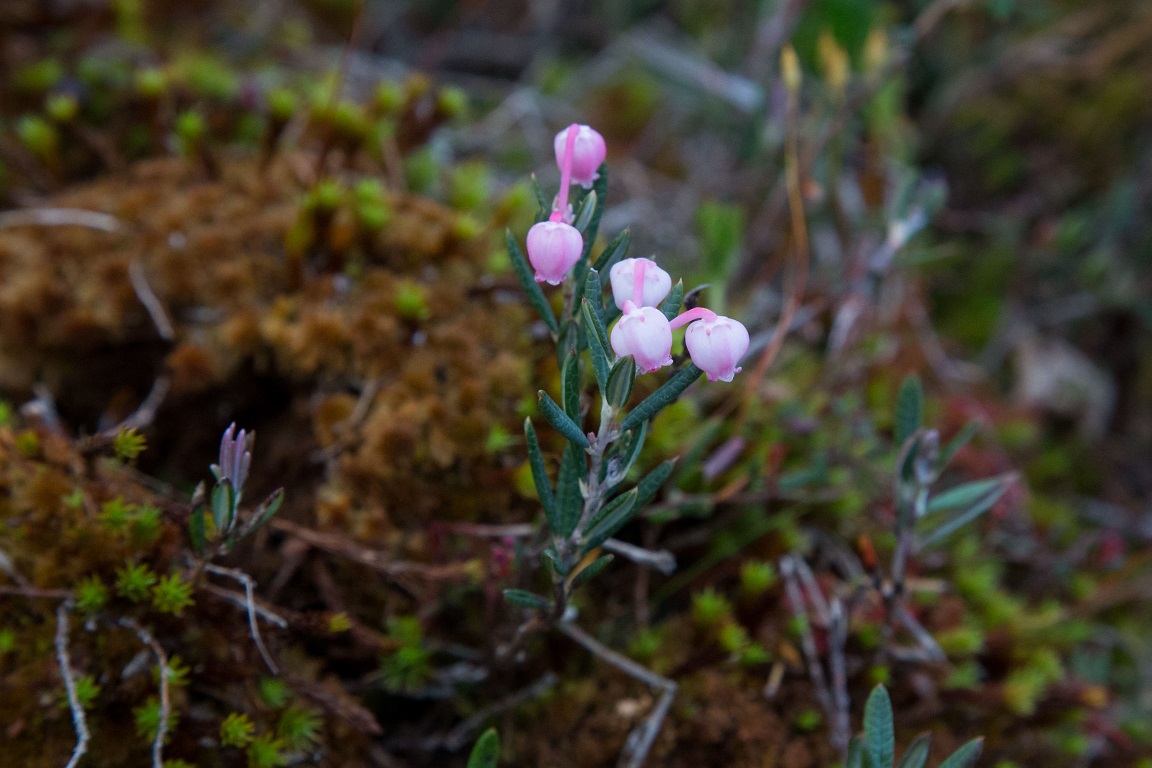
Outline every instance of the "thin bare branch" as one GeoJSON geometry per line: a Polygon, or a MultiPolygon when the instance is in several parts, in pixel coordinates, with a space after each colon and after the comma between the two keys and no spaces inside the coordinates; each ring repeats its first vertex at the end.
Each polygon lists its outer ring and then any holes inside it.
{"type": "Polygon", "coordinates": [[[160,337],[166,341],[173,341],[175,337],[175,330],[162,303],[152,289],[147,279],[142,263],[138,260],[133,260],[129,267],[129,278],[137,297],[148,313],[152,320],[160,337]]]}
{"type": "MultiPolygon", "coordinates": [[[[206,571],[231,578],[242,584],[245,590],[245,605],[248,616],[251,636],[258,650],[267,666],[274,674],[278,674],[278,669],[262,640],[257,623],[257,610],[254,598],[254,590],[255,582],[249,575],[240,570],[208,564],[204,567],[206,571]]],[[[284,619],[277,617],[282,627],[287,624],[284,619]]]]}
{"type": "Polygon", "coordinates": [[[169,681],[171,671],[165,651],[149,630],[145,628],[129,617],[119,617],[114,622],[120,626],[132,630],[144,645],[148,646],[156,658],[160,671],[159,679],[160,707],[159,720],[152,748],[152,768],[163,768],[163,746],[170,726],[171,708],[169,681]]]}
{"type": "Polygon", "coordinates": [[[78,226],[110,233],[117,233],[123,228],[120,220],[113,216],[99,212],[66,208],[38,208],[15,210],[0,212],[0,229],[24,226],[78,226]]]}
{"type": "Polygon", "coordinates": [[[667,549],[651,550],[640,547],[615,539],[610,539],[601,546],[604,550],[620,556],[640,565],[654,569],[665,575],[671,575],[676,569],[675,556],[667,549]]]}
{"type": "Polygon", "coordinates": [[[68,647],[68,634],[69,630],[68,615],[72,607],[71,601],[67,600],[58,607],[56,614],[57,626],[55,637],[55,650],[65,687],[74,727],[77,737],[77,741],[66,768],[76,768],[80,760],[87,751],[90,736],[83,708],[78,698],[75,679],[72,671],[68,647]]]}

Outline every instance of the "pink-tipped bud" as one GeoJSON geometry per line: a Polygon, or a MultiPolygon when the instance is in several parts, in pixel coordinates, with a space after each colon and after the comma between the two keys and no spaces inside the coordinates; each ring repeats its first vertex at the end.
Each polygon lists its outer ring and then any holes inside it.
{"type": "Polygon", "coordinates": [[[527,246],[528,258],[535,271],[535,281],[557,285],[563,281],[568,273],[581,257],[583,250],[583,240],[579,231],[565,222],[546,221],[535,224],[527,234],[527,246]]]}
{"type": "Polygon", "coordinates": [[[672,285],[671,276],[652,260],[628,258],[617,263],[610,269],[609,277],[614,300],[618,308],[623,308],[625,301],[634,300],[635,278],[636,268],[639,262],[644,262],[642,294],[642,306],[657,307],[670,292],[672,285]]]}
{"type": "Polygon", "coordinates": [[[610,336],[611,346],[618,357],[632,355],[639,373],[647,373],[671,364],[672,331],[668,320],[661,311],[653,307],[637,307],[629,301],[623,315],[614,327],[610,336]]]}
{"type": "MultiPolygon", "coordinates": [[[[586,125],[579,125],[573,151],[571,170],[571,180],[587,189],[592,187],[593,183],[598,177],[598,170],[606,156],[606,145],[604,139],[598,132],[586,125]]],[[[563,157],[569,128],[565,128],[555,136],[554,147],[557,164],[563,169],[563,157]]]]}
{"type": "Polygon", "coordinates": [[[692,322],[688,327],[685,334],[685,343],[694,364],[705,372],[709,381],[721,381],[730,382],[741,369],[737,366],[749,347],[749,335],[744,325],[738,321],[722,316],[717,316],[713,319],[705,319],[692,322]]]}

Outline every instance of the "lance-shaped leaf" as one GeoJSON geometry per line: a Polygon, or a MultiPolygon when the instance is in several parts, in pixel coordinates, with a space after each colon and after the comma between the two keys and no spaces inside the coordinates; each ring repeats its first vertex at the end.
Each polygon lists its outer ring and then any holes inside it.
{"type": "Polygon", "coordinates": [[[895,418],[895,436],[897,445],[902,445],[922,426],[923,408],[923,389],[919,377],[915,375],[909,375],[902,381],[897,399],[895,418]]]}
{"type": "Polygon", "coordinates": [[[559,405],[543,390],[538,390],[538,402],[541,413],[547,421],[569,441],[583,449],[587,449],[589,445],[588,438],[582,431],[579,425],[569,417],[559,405]]]}
{"type": "Polygon", "coordinates": [[[216,485],[211,495],[210,504],[216,530],[221,533],[227,532],[230,528],[233,521],[235,497],[231,482],[225,478],[216,485]]]}
{"type": "Polygon", "coordinates": [[[937,463],[939,468],[944,468],[959,451],[978,433],[980,426],[978,422],[968,422],[961,430],[940,452],[937,463]]]}
{"type": "Polygon", "coordinates": [[[607,334],[595,311],[587,299],[583,297],[580,309],[596,380],[601,392],[605,391],[610,370],[610,350],[607,334]]]}
{"type": "Polygon", "coordinates": [[[914,739],[905,752],[899,764],[898,768],[924,768],[927,762],[930,753],[931,735],[927,733],[920,735],[914,739]]]}
{"type": "Polygon", "coordinates": [[[598,558],[576,574],[572,579],[570,589],[573,590],[581,586],[601,572],[615,557],[611,554],[606,554],[598,558]]]}
{"type": "Polygon", "coordinates": [[[278,488],[267,497],[256,509],[240,538],[244,538],[260,528],[278,512],[285,498],[284,488],[278,488]]]}
{"type": "Polygon", "coordinates": [[[505,589],[503,592],[504,599],[515,605],[533,610],[546,611],[550,609],[551,605],[547,599],[541,596],[526,590],[518,589],[505,589]]]}
{"type": "Polygon", "coordinates": [[[660,306],[660,310],[670,321],[676,317],[680,312],[681,305],[683,301],[684,291],[683,280],[678,280],[660,306]]]}
{"type": "Polygon", "coordinates": [[[584,249],[581,261],[587,263],[595,240],[597,236],[604,209],[606,198],[608,179],[607,165],[603,163],[598,168],[598,178],[594,181],[592,191],[588,193],[588,197],[595,195],[596,205],[592,207],[589,221],[586,227],[582,232],[584,236],[584,249]]]}
{"type": "Polygon", "coordinates": [[[522,287],[526,294],[530,303],[553,334],[558,334],[559,330],[558,321],[539,284],[535,280],[532,268],[510,231],[506,231],[506,241],[511,263],[522,287]]]}
{"type": "Polygon", "coordinates": [[[189,518],[189,533],[192,546],[194,551],[199,554],[204,552],[207,546],[206,531],[206,509],[202,506],[197,506],[192,512],[189,518]]]}
{"type": "Polygon", "coordinates": [[[636,502],[638,494],[637,489],[633,489],[608,502],[589,524],[589,529],[584,533],[583,546],[583,551],[587,552],[600,546],[630,521],[637,511],[636,502]]]}
{"type": "Polygon", "coordinates": [[[573,225],[581,234],[587,237],[587,232],[594,214],[598,206],[599,200],[594,189],[584,196],[574,214],[573,225]]]}
{"type": "Polygon", "coordinates": [[[642,508],[654,499],[660,489],[672,474],[677,462],[676,458],[661,463],[642,478],[636,488],[638,494],[637,507],[642,508]]]}
{"type": "Polygon", "coordinates": [[[920,548],[927,548],[945,539],[989,510],[1007,491],[1010,486],[1009,480],[1005,480],[963,509],[922,539],[920,543],[920,548]]]}
{"type": "Polygon", "coordinates": [[[673,402],[694,382],[698,379],[702,371],[692,363],[689,363],[633,409],[621,423],[621,428],[625,430],[632,429],[656,415],[662,409],[673,402]]]}
{"type": "Polygon", "coordinates": [[[604,391],[604,395],[609,405],[615,408],[621,408],[627,405],[631,395],[636,375],[634,359],[629,355],[618,360],[612,367],[609,373],[604,391]]]}
{"type": "Polygon", "coordinates": [[[529,418],[525,418],[524,427],[530,468],[533,480],[546,520],[553,531],[557,531],[559,527],[559,521],[556,502],[551,484],[546,471],[536,432],[529,418]]]}
{"type": "Polygon", "coordinates": [[[574,421],[579,422],[581,417],[580,410],[580,380],[579,357],[574,353],[567,356],[563,363],[561,380],[562,398],[565,413],[574,421]]]}
{"type": "Polygon", "coordinates": [[[551,571],[557,576],[562,579],[567,577],[571,569],[571,564],[562,560],[557,554],[553,548],[549,547],[542,551],[542,556],[551,571]]]}
{"type": "Polygon", "coordinates": [[[625,229],[609,242],[595,262],[594,266],[596,270],[602,274],[611,269],[613,265],[625,257],[630,246],[630,229],[625,229]]]}
{"type": "Polygon", "coordinates": [[[941,764],[938,768],[971,768],[979,757],[982,750],[983,742],[982,737],[969,741],[958,749],[941,764]]]}
{"type": "Polygon", "coordinates": [[[596,316],[601,328],[605,328],[603,317],[603,296],[602,285],[599,276],[600,273],[595,269],[590,269],[586,275],[583,290],[583,297],[588,300],[596,316]]]}
{"type": "Polygon", "coordinates": [[[1008,482],[1014,475],[1010,473],[993,478],[965,483],[933,496],[927,506],[926,515],[936,512],[971,505],[991,492],[1008,482]]]}
{"type": "Polygon", "coordinates": [[[500,742],[498,734],[494,728],[489,728],[480,737],[469,756],[466,768],[497,768],[500,750],[500,742]]]}
{"type": "Polygon", "coordinates": [[[552,204],[544,193],[536,176],[532,173],[531,178],[531,185],[538,207],[535,221],[538,223],[547,220],[551,212],[552,204]]]}
{"type": "Polygon", "coordinates": [[[866,703],[864,718],[864,726],[866,747],[875,765],[881,768],[893,768],[895,755],[895,740],[893,716],[889,695],[883,685],[878,685],[872,691],[866,703]]]}
{"type": "Polygon", "coordinates": [[[863,745],[863,739],[859,736],[853,736],[849,743],[845,760],[845,768],[864,768],[863,757],[866,751],[863,745]]]}
{"type": "Polygon", "coordinates": [[[557,515],[557,524],[554,530],[560,537],[567,537],[572,534],[579,522],[583,506],[583,499],[580,489],[580,480],[586,476],[586,452],[571,443],[568,443],[561,460],[556,489],[557,515]]]}

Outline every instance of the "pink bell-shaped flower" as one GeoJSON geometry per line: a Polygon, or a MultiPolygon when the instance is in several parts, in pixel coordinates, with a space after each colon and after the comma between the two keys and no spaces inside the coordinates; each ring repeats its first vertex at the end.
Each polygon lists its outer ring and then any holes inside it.
{"type": "Polygon", "coordinates": [[[610,283],[615,303],[619,308],[623,308],[625,302],[629,300],[636,301],[635,292],[635,282],[639,271],[642,284],[640,306],[657,307],[670,292],[672,285],[671,276],[650,259],[641,259],[629,258],[616,263],[609,272],[610,283]]]}
{"type": "MultiPolygon", "coordinates": [[[[571,179],[585,188],[591,188],[598,175],[599,166],[604,162],[606,155],[606,142],[598,132],[586,125],[578,125],[571,160],[571,179]]],[[[554,142],[555,155],[558,165],[562,168],[567,136],[572,126],[557,133],[554,142]]]]}
{"type": "Polygon", "coordinates": [[[535,224],[529,231],[526,240],[528,258],[535,271],[535,281],[559,285],[581,256],[583,251],[583,239],[579,231],[570,225],[561,221],[546,221],[535,224]]]}
{"type": "Polygon", "coordinates": [[[671,364],[672,330],[666,317],[659,309],[652,307],[638,307],[629,300],[624,307],[624,314],[613,328],[610,337],[611,346],[618,357],[632,356],[639,373],[647,373],[671,364]]]}
{"type": "Polygon", "coordinates": [[[730,382],[741,369],[738,364],[749,347],[749,334],[744,325],[738,321],[722,316],[714,316],[710,318],[697,320],[689,325],[685,333],[685,343],[694,364],[705,372],[709,381],[719,381],[730,382]]]}

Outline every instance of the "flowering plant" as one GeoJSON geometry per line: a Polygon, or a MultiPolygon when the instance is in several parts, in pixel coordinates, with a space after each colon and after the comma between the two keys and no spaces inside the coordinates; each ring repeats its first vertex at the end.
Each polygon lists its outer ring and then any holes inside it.
{"type": "Polygon", "coordinates": [[[675,567],[671,554],[650,552],[613,538],[656,494],[673,471],[674,460],[662,463],[632,485],[627,478],[643,447],[651,418],[678,398],[704,372],[710,381],[731,381],[749,345],[749,335],[742,323],[697,306],[681,312],[685,288],[649,258],[626,258],[630,236],[627,229],[610,242],[593,262],[591,252],[601,217],[607,184],[604,140],[588,126],[571,125],[556,136],[555,145],[561,176],[559,193],[551,204],[537,185],[540,216],[527,235],[527,259],[510,232],[507,237],[510,256],[524,290],[556,343],[562,383],[559,402],[543,390],[538,391],[539,414],[567,440],[555,484],[550,478],[533,421],[527,418],[524,426],[531,472],[549,530],[548,545],[539,553],[552,579],[551,597],[522,589],[505,590],[506,600],[530,611],[506,655],[531,631],[556,626],[612,664],[664,691],[664,699],[629,741],[622,765],[639,765],[655,737],[676,687],[672,681],[656,676],[605,647],[572,625],[571,592],[596,575],[617,555],[669,572],[675,567]],[[673,330],[687,326],[685,342],[691,361],[680,366],[649,396],[632,406],[635,377],[673,365],[673,330]],[[565,285],[562,313],[558,318],[540,284],[565,285]],[[590,367],[597,391],[586,399],[582,384],[585,367],[590,367]],[[584,422],[598,405],[598,428],[586,432],[584,422]],[[571,208],[567,202],[573,180],[583,187],[571,208]],[[610,288],[612,301],[605,303],[605,287],[610,288]],[[609,286],[602,284],[603,273],[608,272],[609,286]]]}

